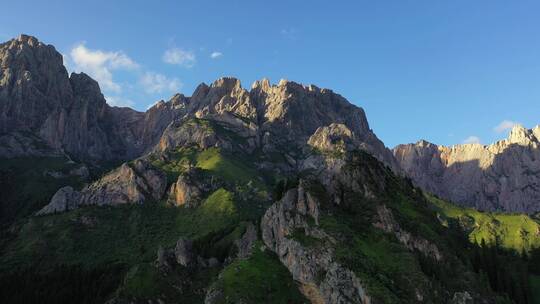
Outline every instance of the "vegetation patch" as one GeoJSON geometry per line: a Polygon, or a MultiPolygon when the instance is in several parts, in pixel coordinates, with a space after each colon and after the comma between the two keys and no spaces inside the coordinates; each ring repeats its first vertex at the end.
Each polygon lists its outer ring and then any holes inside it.
{"type": "Polygon", "coordinates": [[[238,224],[239,220],[232,193],[219,188],[207,198],[199,208],[194,209],[170,207],[161,204],[147,203],[142,205],[87,207],[60,214],[32,218],[23,226],[14,240],[10,242],[0,259],[0,269],[13,269],[17,267],[47,267],[46,265],[64,264],[73,265],[78,264],[89,268],[104,264],[124,263],[130,265],[153,261],[159,246],[172,247],[180,236],[196,240],[209,234],[229,229],[238,224]]]}
{"type": "Polygon", "coordinates": [[[381,232],[375,228],[363,229],[364,225],[357,226],[353,217],[342,214],[334,216],[323,216],[320,221],[322,229],[329,233],[338,240],[335,253],[337,260],[346,267],[354,271],[365,284],[369,295],[383,303],[399,303],[406,299],[414,299],[414,289],[427,290],[428,280],[422,272],[414,254],[409,251],[399,243],[391,236],[381,232]]]}
{"type": "Polygon", "coordinates": [[[46,205],[55,192],[60,188],[68,185],[76,187],[80,187],[84,182],[81,178],[69,175],[70,171],[81,166],[63,157],[19,157],[21,158],[0,159],[0,223],[5,225],[10,223],[15,220],[31,214],[46,205]],[[50,176],[57,173],[57,177],[50,176]]]}
{"type": "Polygon", "coordinates": [[[288,237],[299,242],[301,244],[306,247],[316,247],[321,244],[321,240],[312,236],[306,234],[303,228],[296,228],[288,237]]]}
{"type": "Polygon", "coordinates": [[[515,214],[484,212],[479,211],[469,208],[460,207],[449,203],[434,196],[426,194],[426,198],[431,202],[443,220],[453,219],[459,221],[468,235],[471,242],[480,245],[483,239],[487,244],[493,244],[497,243],[503,248],[516,250],[517,252],[528,251],[533,248],[540,247],[540,239],[537,235],[540,230],[540,224],[535,220],[524,214],[515,214]]]}
{"type": "Polygon", "coordinates": [[[223,295],[219,303],[309,303],[299,291],[296,283],[286,268],[281,263],[275,255],[267,250],[261,251],[260,248],[262,244],[259,240],[254,246],[253,254],[248,259],[237,260],[225,267],[220,276],[219,280],[215,283],[215,287],[223,291],[223,295]]]}

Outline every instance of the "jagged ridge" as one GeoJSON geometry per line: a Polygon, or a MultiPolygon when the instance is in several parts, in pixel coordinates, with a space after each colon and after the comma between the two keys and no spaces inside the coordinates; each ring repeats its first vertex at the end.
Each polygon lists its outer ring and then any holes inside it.
{"type": "Polygon", "coordinates": [[[419,186],[425,190],[451,201],[482,210],[497,210],[509,212],[520,212],[533,213],[540,210],[540,125],[530,130],[518,125],[511,130],[508,138],[490,145],[471,144],[455,145],[450,147],[440,146],[424,141],[420,141],[415,144],[399,145],[393,149],[394,154],[403,171],[419,186]]]}

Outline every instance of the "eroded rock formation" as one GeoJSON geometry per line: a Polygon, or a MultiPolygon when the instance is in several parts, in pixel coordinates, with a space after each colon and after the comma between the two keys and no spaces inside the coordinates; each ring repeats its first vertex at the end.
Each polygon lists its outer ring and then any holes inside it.
{"type": "Polygon", "coordinates": [[[302,285],[301,290],[312,303],[370,303],[370,297],[366,294],[364,285],[353,272],[337,262],[334,257],[334,240],[323,231],[308,223],[310,217],[314,221],[318,221],[318,202],[300,186],[287,192],[281,200],[269,208],[261,220],[262,237],[264,242],[272,251],[276,252],[282,263],[288,268],[294,279],[302,285]],[[308,248],[292,236],[297,229],[314,238],[319,239],[324,245],[308,248]]]}
{"type": "Polygon", "coordinates": [[[509,212],[522,212],[533,213],[540,210],[540,126],[528,130],[521,126],[515,126],[511,131],[508,138],[490,145],[470,144],[456,145],[449,147],[435,145],[425,141],[420,141],[415,144],[400,145],[394,148],[394,154],[404,172],[420,187],[441,197],[463,205],[477,208],[483,210],[499,210],[509,212]]]}
{"type": "Polygon", "coordinates": [[[164,196],[166,189],[166,178],[165,174],[151,166],[147,161],[138,159],[130,163],[125,163],[118,168],[110,172],[100,179],[86,186],[79,192],[70,187],[66,187],[62,188],[54,195],[49,204],[36,213],[40,215],[70,210],[85,205],[107,205],[130,204],[139,204],[145,201],[158,201],[164,196]]]}

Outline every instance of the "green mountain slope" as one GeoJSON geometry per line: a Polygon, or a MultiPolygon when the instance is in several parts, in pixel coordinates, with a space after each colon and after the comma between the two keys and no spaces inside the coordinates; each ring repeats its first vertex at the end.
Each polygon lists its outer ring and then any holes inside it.
{"type": "Polygon", "coordinates": [[[489,244],[495,244],[497,241],[503,248],[516,250],[518,253],[523,250],[527,251],[533,248],[540,247],[540,225],[538,221],[525,214],[516,214],[485,212],[481,212],[470,208],[463,208],[447,202],[431,195],[426,195],[427,199],[435,206],[435,210],[439,213],[441,221],[446,225],[448,219],[456,219],[467,233],[471,241],[477,244],[481,244],[482,240],[489,244]]]}
{"type": "MultiPolygon", "coordinates": [[[[78,292],[80,302],[143,303],[150,301],[202,303],[206,300],[210,303],[302,303],[324,301],[326,290],[334,290],[336,298],[346,294],[345,287],[335,282],[330,266],[316,268],[314,276],[307,280],[299,269],[309,269],[309,254],[317,254],[323,260],[327,259],[357,279],[372,303],[455,303],[459,298],[486,299],[495,303],[511,303],[514,296],[515,303],[527,303],[528,291],[519,293],[504,288],[494,289],[489,274],[484,274],[476,259],[478,251],[458,227],[466,216],[471,240],[502,238],[502,244],[510,248],[533,247],[535,222],[516,215],[491,215],[455,207],[423,193],[367,153],[356,151],[325,155],[308,150],[304,156],[342,164],[330,184],[322,184],[320,175],[312,169],[299,172],[261,169],[258,164],[282,160],[257,151],[249,154],[241,151],[235,153],[219,148],[183,147],[149,155],[152,166],[167,174],[168,189],[181,176],[189,174],[196,184],[205,185],[200,201],[191,206],[175,206],[170,204],[166,195],[159,201],[113,206],[84,206],[68,212],[26,218],[13,227],[0,256],[0,282],[5,282],[2,292],[7,300],[18,302],[41,297],[52,303],[63,303],[78,292]],[[313,199],[318,212],[315,218],[298,215],[304,211],[292,209],[282,216],[294,218],[284,237],[295,246],[285,256],[260,235],[267,232],[267,220],[285,223],[280,216],[268,215],[269,210],[283,204],[283,200],[302,187],[313,199]],[[514,229],[526,230],[531,237],[517,239],[514,229]],[[22,298],[13,285],[19,285],[28,298],[22,298]],[[256,233],[249,238],[248,226],[255,226],[256,233]],[[78,289],[82,283],[89,287],[84,291],[78,289]]],[[[516,265],[512,257],[496,253],[497,259],[509,265],[516,265]]]]}

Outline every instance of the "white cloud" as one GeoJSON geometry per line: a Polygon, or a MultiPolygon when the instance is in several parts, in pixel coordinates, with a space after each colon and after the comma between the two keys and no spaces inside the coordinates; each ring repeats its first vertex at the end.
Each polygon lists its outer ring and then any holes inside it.
{"type": "Polygon", "coordinates": [[[514,121],[507,120],[503,120],[502,122],[493,128],[493,130],[497,133],[501,133],[507,130],[512,129],[515,125],[519,125],[519,123],[514,121]]]}
{"type": "Polygon", "coordinates": [[[210,58],[213,59],[217,59],[223,56],[223,54],[221,52],[215,51],[211,53],[210,58]]]}
{"type": "Polygon", "coordinates": [[[105,98],[108,104],[112,106],[125,107],[132,107],[134,106],[134,102],[132,100],[124,98],[117,96],[105,96],[105,98]]]}
{"type": "Polygon", "coordinates": [[[64,62],[68,62],[71,68],[71,63],[73,63],[73,70],[77,72],[84,72],[88,74],[93,78],[98,81],[101,86],[106,90],[117,93],[121,92],[121,86],[113,80],[113,76],[112,71],[118,69],[131,70],[136,69],[140,66],[121,51],[113,52],[108,52],[100,50],[93,50],[89,49],[82,43],[73,48],[70,53],[71,58],[64,62]]]}
{"type": "Polygon", "coordinates": [[[480,138],[476,136],[470,136],[464,140],[463,143],[466,144],[472,144],[477,143],[475,144],[480,144],[480,138]]]}
{"type": "Polygon", "coordinates": [[[153,72],[145,72],[140,79],[140,83],[144,88],[147,93],[161,93],[167,91],[173,92],[177,92],[181,89],[182,85],[181,81],[176,78],[169,78],[162,74],[157,73],[153,72]]]}
{"type": "Polygon", "coordinates": [[[194,53],[190,51],[183,50],[179,48],[172,48],[165,51],[162,58],[164,62],[181,66],[189,68],[194,66],[196,62],[196,58],[194,53]]]}

